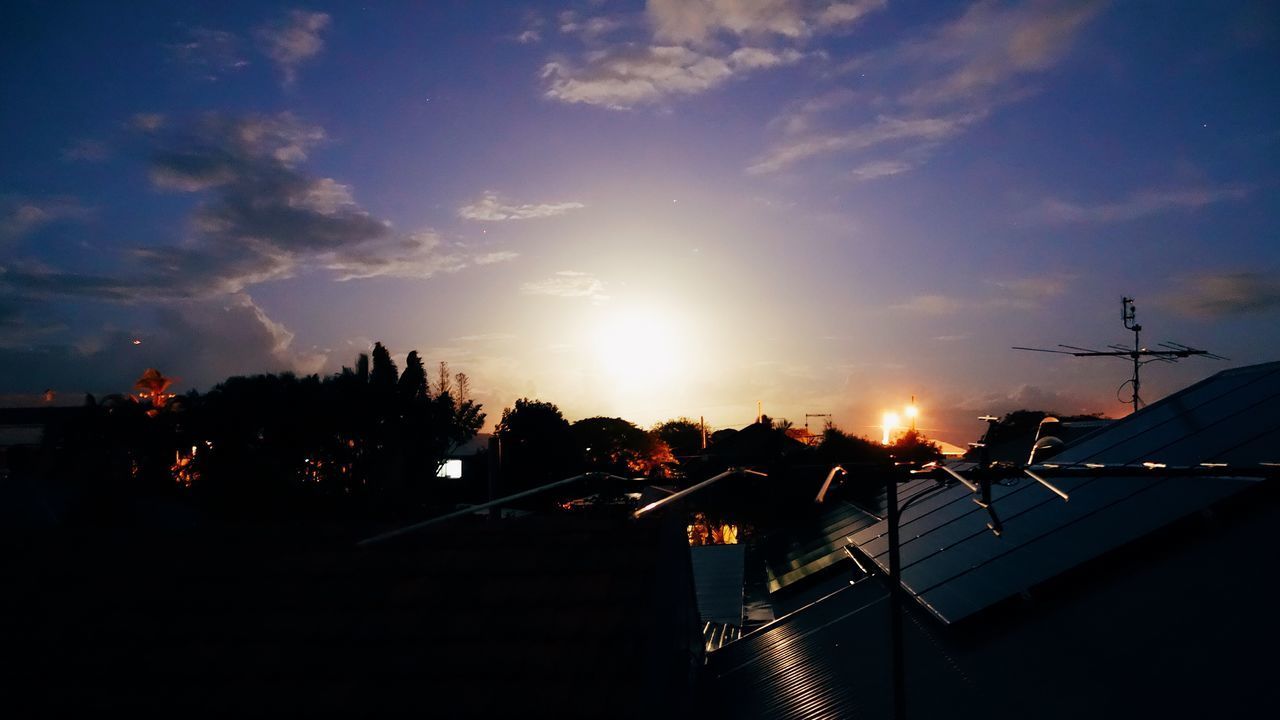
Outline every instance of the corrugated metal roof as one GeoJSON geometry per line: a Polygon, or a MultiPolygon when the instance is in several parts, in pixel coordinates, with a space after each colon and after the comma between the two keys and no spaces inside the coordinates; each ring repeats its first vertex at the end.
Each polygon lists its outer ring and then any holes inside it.
{"type": "MultiPolygon", "coordinates": [[[[889,658],[885,651],[889,641],[889,607],[884,586],[876,580],[864,580],[759,630],[709,656],[703,702],[709,715],[728,717],[777,718],[884,718],[890,716],[891,682],[889,658]]],[[[914,679],[910,708],[913,717],[968,716],[965,711],[975,709],[971,690],[920,626],[907,619],[905,640],[907,676],[914,679]]]]}

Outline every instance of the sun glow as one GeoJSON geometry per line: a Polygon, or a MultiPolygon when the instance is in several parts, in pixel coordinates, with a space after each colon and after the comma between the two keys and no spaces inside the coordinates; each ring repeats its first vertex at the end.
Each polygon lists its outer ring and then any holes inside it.
{"type": "Polygon", "coordinates": [[[624,308],[608,308],[600,316],[591,339],[592,350],[600,373],[621,391],[652,390],[673,380],[682,369],[681,357],[685,354],[685,337],[678,316],[657,307],[632,306],[624,308]]]}

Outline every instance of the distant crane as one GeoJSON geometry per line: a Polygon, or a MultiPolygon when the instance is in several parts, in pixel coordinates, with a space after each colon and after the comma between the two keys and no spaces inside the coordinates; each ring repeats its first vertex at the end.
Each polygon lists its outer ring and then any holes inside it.
{"type": "Polygon", "coordinates": [[[1015,346],[1011,349],[1018,350],[1064,354],[1080,357],[1114,357],[1131,360],[1133,369],[1131,378],[1120,385],[1116,395],[1127,385],[1131,385],[1131,398],[1128,402],[1136,413],[1143,403],[1140,393],[1140,370],[1145,364],[1156,361],[1175,363],[1180,359],[1192,356],[1202,356],[1219,360],[1229,359],[1208,351],[1172,342],[1158,343],[1165,350],[1150,350],[1141,346],[1140,337],[1142,326],[1136,323],[1136,307],[1132,297],[1122,297],[1122,321],[1126,330],[1134,332],[1133,348],[1114,344],[1108,345],[1111,351],[1102,351],[1062,344],[1057,345],[1067,350],[1058,350],[1015,346]]]}
{"type": "Polygon", "coordinates": [[[811,418],[826,418],[826,422],[829,424],[832,420],[832,414],[828,413],[807,413],[805,416],[805,429],[808,434],[810,427],[809,422],[811,418]]]}

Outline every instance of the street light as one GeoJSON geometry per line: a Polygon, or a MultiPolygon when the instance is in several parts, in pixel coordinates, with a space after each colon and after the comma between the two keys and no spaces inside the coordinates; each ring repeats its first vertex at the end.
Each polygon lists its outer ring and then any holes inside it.
{"type": "Polygon", "coordinates": [[[891,435],[900,425],[900,418],[897,413],[890,411],[886,411],[883,416],[882,421],[883,437],[882,444],[887,445],[890,443],[891,435]]]}

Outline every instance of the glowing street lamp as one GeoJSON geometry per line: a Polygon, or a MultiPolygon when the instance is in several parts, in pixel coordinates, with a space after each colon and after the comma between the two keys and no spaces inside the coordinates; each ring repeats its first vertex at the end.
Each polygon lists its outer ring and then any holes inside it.
{"type": "Polygon", "coordinates": [[[887,445],[890,443],[891,435],[900,425],[900,418],[896,412],[888,411],[883,414],[882,423],[883,435],[882,444],[887,445]]]}
{"type": "Polygon", "coordinates": [[[910,421],[910,429],[914,432],[916,428],[916,419],[919,413],[919,410],[915,403],[914,394],[911,398],[911,403],[904,408],[904,413],[910,421]]]}

